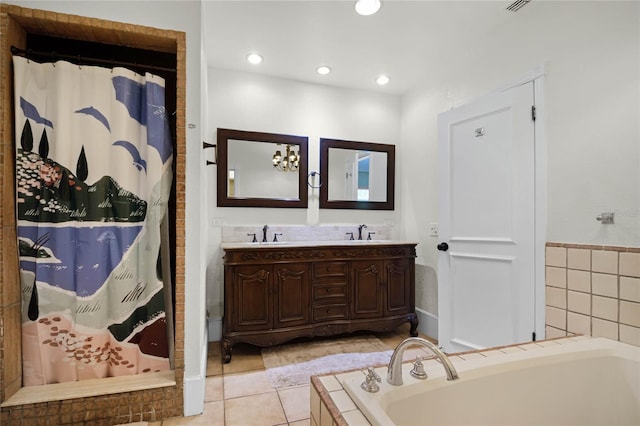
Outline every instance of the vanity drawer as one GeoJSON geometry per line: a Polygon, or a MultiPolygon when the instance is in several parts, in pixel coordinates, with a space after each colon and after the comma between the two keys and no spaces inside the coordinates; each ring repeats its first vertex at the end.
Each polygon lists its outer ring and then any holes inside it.
{"type": "Polygon", "coordinates": [[[325,285],[314,285],[313,288],[312,300],[315,302],[324,301],[342,301],[346,303],[347,293],[347,286],[346,281],[345,283],[337,284],[334,283],[325,285]]]}
{"type": "Polygon", "coordinates": [[[332,304],[330,305],[314,306],[312,310],[312,321],[316,322],[321,321],[341,319],[348,319],[348,308],[346,304],[332,304]]]}
{"type": "Polygon", "coordinates": [[[312,274],[313,279],[314,278],[343,277],[347,277],[348,273],[348,262],[344,261],[326,261],[322,262],[317,262],[313,263],[312,274]]]}

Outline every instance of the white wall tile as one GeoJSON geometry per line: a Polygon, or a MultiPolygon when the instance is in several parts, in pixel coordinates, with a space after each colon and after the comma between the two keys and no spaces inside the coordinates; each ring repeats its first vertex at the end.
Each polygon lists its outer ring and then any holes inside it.
{"type": "Polygon", "coordinates": [[[546,334],[545,338],[548,339],[563,337],[567,335],[565,330],[561,330],[554,327],[546,326],[545,329],[546,334]]]}
{"type": "Polygon", "coordinates": [[[620,255],[620,275],[634,277],[640,277],[640,253],[621,252],[620,255]]]}
{"type": "Polygon", "coordinates": [[[571,312],[567,312],[567,331],[571,333],[589,335],[591,334],[591,319],[588,315],[583,315],[571,312]]]}
{"type": "Polygon", "coordinates": [[[608,338],[614,340],[618,340],[618,323],[616,322],[603,320],[598,318],[592,318],[592,337],[603,337],[608,338]]]}
{"type": "Polygon", "coordinates": [[[592,250],[592,271],[605,273],[616,274],[618,273],[618,251],[592,250]]]}
{"type": "Polygon", "coordinates": [[[619,331],[620,337],[620,341],[637,346],[640,346],[640,328],[628,326],[629,325],[620,324],[619,331]]]}
{"type": "Polygon", "coordinates": [[[567,286],[567,271],[565,268],[546,266],[546,285],[555,287],[566,288],[567,286]]]}
{"type": "Polygon", "coordinates": [[[568,289],[577,291],[586,292],[591,292],[591,274],[586,271],[575,270],[567,269],[567,285],[568,289]]]}
{"type": "Polygon", "coordinates": [[[546,265],[551,266],[562,267],[566,267],[567,263],[566,252],[566,248],[562,247],[546,247],[546,265]]]}
{"type": "Polygon", "coordinates": [[[567,267],[571,269],[591,270],[591,250],[586,249],[567,248],[567,267]]]}
{"type": "Polygon", "coordinates": [[[624,301],[620,301],[620,323],[636,327],[640,327],[640,303],[624,301]]]}
{"type": "Polygon", "coordinates": [[[553,327],[560,329],[566,330],[567,323],[566,320],[566,314],[567,316],[566,310],[546,306],[546,324],[553,327]]]}
{"type": "Polygon", "coordinates": [[[608,320],[614,321],[618,321],[618,299],[599,296],[593,296],[592,304],[593,302],[592,315],[595,317],[608,320]]]}
{"type": "Polygon", "coordinates": [[[558,288],[554,287],[546,286],[546,306],[552,306],[557,308],[566,309],[567,307],[567,293],[565,289],[558,288]]]}
{"type": "Polygon", "coordinates": [[[640,278],[620,277],[620,299],[637,302],[640,302],[640,278]]]}
{"type": "Polygon", "coordinates": [[[579,313],[587,315],[591,315],[591,294],[587,293],[578,292],[572,291],[568,291],[567,298],[567,309],[570,311],[579,313]]]}
{"type": "Polygon", "coordinates": [[[618,276],[613,274],[591,273],[592,286],[592,290],[593,294],[611,297],[618,297],[618,276]]]}

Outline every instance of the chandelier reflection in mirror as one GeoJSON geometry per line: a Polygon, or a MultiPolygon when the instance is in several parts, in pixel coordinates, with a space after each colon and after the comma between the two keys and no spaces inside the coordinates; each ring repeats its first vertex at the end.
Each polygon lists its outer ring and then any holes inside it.
{"type": "Polygon", "coordinates": [[[275,169],[281,171],[289,171],[294,172],[298,170],[299,166],[300,158],[299,151],[296,153],[291,147],[291,145],[287,144],[286,147],[285,155],[283,156],[280,150],[276,150],[272,160],[275,169]]]}

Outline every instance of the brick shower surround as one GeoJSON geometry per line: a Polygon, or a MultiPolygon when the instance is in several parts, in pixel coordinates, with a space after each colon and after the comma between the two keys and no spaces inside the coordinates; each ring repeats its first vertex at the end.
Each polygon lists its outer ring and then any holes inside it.
{"type": "Polygon", "coordinates": [[[605,337],[634,345],[640,346],[640,247],[628,247],[589,245],[549,242],[546,245],[546,287],[546,338],[552,338],[575,334],[582,334],[597,337],[605,337]]]}
{"type": "Polygon", "coordinates": [[[177,137],[174,164],[176,172],[176,228],[175,327],[175,356],[174,371],[176,385],[139,391],[125,392],[99,396],[2,407],[0,421],[2,425],[34,425],[75,424],[108,425],[138,421],[153,421],[183,415],[184,334],[185,218],[185,164],[186,144],[185,121],[186,87],[186,36],[184,32],[159,29],[20,7],[14,5],[0,4],[0,165],[0,373],[0,401],[5,402],[21,388],[20,327],[20,292],[17,251],[15,212],[15,193],[12,97],[12,72],[10,46],[26,47],[25,33],[41,34],[173,53],[177,55],[176,131],[177,137]]]}

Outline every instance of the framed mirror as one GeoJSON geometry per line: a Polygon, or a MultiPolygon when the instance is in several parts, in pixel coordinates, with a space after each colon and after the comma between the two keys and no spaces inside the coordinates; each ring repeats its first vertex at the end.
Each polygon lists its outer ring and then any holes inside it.
{"type": "Polygon", "coordinates": [[[323,184],[320,188],[320,208],[347,209],[394,210],[395,145],[350,141],[320,138],[320,172],[323,184]]]}
{"type": "Polygon", "coordinates": [[[308,161],[308,137],[298,136],[217,128],[217,205],[225,207],[251,207],[306,208],[308,203],[307,179],[308,161]]]}

